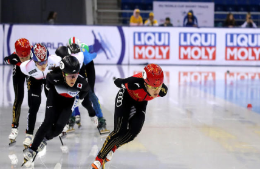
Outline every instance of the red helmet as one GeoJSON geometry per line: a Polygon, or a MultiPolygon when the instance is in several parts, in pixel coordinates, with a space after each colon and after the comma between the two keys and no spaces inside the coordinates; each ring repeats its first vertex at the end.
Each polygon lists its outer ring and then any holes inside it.
{"type": "Polygon", "coordinates": [[[155,64],[149,64],[144,68],[143,75],[142,73],[144,81],[149,85],[155,87],[160,87],[158,86],[162,85],[164,79],[164,75],[163,71],[159,65],[155,64]]]}
{"type": "Polygon", "coordinates": [[[19,57],[27,57],[30,53],[31,48],[30,44],[28,40],[24,38],[20,38],[22,39],[18,39],[15,43],[15,47],[16,53],[19,57]]]}

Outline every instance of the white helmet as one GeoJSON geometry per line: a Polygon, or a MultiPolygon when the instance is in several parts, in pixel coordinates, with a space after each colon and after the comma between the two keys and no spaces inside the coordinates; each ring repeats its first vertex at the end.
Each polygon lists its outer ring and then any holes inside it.
{"type": "Polygon", "coordinates": [[[81,44],[80,40],[75,37],[71,37],[68,42],[68,45],[75,44],[76,44],[80,46],[81,44]]]}

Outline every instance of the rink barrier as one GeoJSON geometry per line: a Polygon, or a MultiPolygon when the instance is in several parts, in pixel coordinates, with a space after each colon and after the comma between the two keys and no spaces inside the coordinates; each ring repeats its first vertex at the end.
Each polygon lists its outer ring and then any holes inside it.
{"type": "Polygon", "coordinates": [[[69,38],[73,36],[77,37],[83,42],[90,45],[94,45],[94,51],[98,53],[95,64],[127,64],[132,65],[139,64],[156,63],[164,65],[211,65],[252,66],[259,66],[260,60],[260,34],[258,29],[242,28],[193,28],[171,27],[150,27],[106,26],[84,26],[62,25],[20,25],[2,24],[3,29],[0,31],[1,39],[0,43],[1,53],[1,64],[4,64],[3,60],[4,56],[7,56],[14,52],[14,44],[17,39],[23,37],[28,39],[32,45],[36,43],[44,43],[52,55],[59,46],[66,45],[69,38]]]}

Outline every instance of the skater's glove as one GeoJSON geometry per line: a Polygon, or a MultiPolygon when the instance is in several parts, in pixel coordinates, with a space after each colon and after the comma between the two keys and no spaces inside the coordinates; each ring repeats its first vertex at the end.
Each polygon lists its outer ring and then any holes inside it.
{"type": "Polygon", "coordinates": [[[5,63],[7,64],[16,65],[20,66],[21,62],[15,57],[16,55],[17,54],[12,54],[9,56],[4,58],[5,63]]]}
{"type": "Polygon", "coordinates": [[[114,76],[113,81],[114,79],[114,84],[119,88],[125,88],[125,86],[123,82],[124,79],[116,78],[114,76]]]}

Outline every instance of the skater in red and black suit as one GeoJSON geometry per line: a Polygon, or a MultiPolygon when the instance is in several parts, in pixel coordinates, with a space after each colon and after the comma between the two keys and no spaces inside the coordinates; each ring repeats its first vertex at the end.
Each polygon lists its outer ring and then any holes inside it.
{"type": "Polygon", "coordinates": [[[133,140],[138,135],[142,128],[145,120],[145,116],[146,112],[147,102],[154,99],[158,97],[162,97],[166,95],[168,90],[166,86],[163,82],[164,76],[163,71],[159,65],[153,64],[148,64],[144,69],[143,73],[140,73],[128,78],[124,79],[115,79],[114,83],[117,87],[121,88],[118,93],[115,100],[114,128],[114,130],[110,133],[98,154],[95,160],[92,164],[92,169],[100,169],[104,162],[107,162],[111,160],[114,152],[121,146],[133,140]]]}
{"type": "Polygon", "coordinates": [[[14,65],[13,66],[13,85],[15,96],[15,101],[14,99],[12,114],[13,114],[12,123],[12,129],[9,138],[11,142],[9,145],[16,142],[15,141],[15,140],[18,134],[19,121],[21,110],[21,106],[23,101],[24,95],[24,85],[26,77],[21,71],[20,67],[21,63],[30,60],[31,52],[30,54],[31,48],[31,46],[28,40],[24,38],[20,38],[22,39],[18,39],[15,43],[15,52],[9,56],[5,57],[4,60],[6,64],[14,65]]]}

